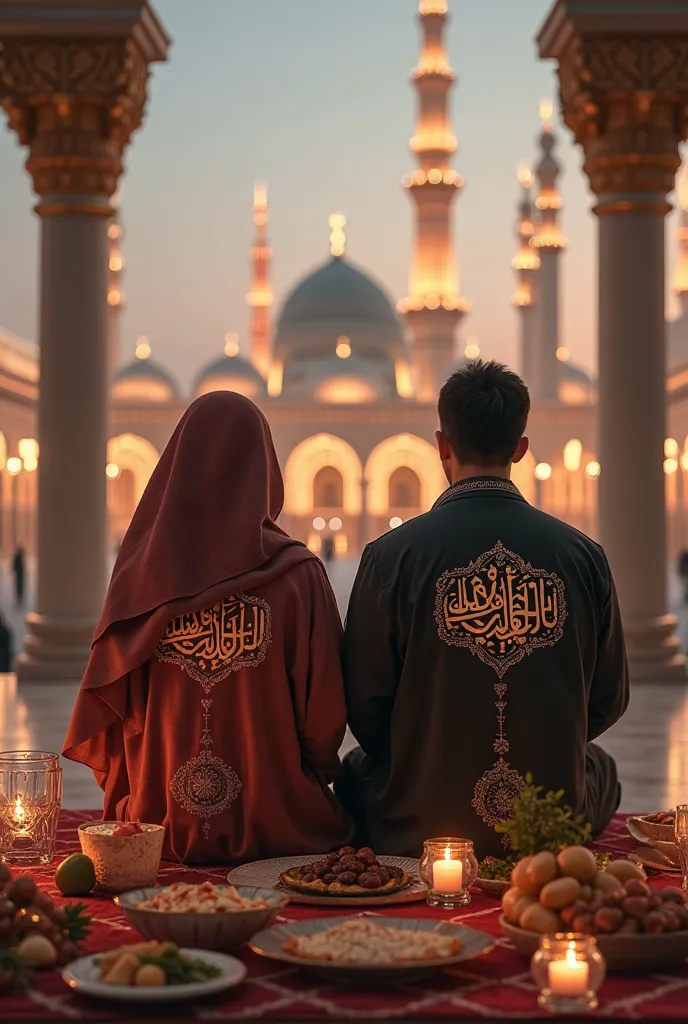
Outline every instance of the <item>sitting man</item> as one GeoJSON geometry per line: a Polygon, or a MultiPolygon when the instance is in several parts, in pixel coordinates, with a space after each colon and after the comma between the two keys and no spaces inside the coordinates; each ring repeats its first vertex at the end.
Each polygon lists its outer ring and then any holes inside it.
{"type": "Polygon", "coordinates": [[[500,855],[504,848],[493,826],[507,818],[529,772],[546,789],[565,790],[565,800],[600,834],[618,807],[621,795],[614,760],[592,742],[625,712],[629,696],[625,647],[617,599],[608,563],[602,548],[575,529],[530,505],[510,480],[511,468],[529,449],[525,431],[531,400],[522,379],[498,363],[477,362],[453,374],[440,391],[437,442],[449,486],[430,510],[370,544],[364,552],[350,600],[344,641],[344,671],[350,728],[360,744],[346,759],[335,792],[357,820],[359,839],[385,854],[419,856],[424,838],[449,835],[474,839],[477,856],[500,855]]]}

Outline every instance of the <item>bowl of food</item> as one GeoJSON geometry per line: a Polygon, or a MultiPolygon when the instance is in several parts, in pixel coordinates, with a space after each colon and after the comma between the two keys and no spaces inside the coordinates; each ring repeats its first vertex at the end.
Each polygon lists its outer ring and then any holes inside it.
{"type": "Polygon", "coordinates": [[[246,886],[220,885],[207,882],[198,885],[176,882],[167,887],[143,888],[126,893],[118,898],[118,902],[127,920],[144,938],[164,942],[170,942],[182,947],[224,951],[236,948],[270,925],[288,902],[288,895],[272,890],[246,886]]]}
{"type": "Polygon", "coordinates": [[[629,860],[612,861],[604,871],[599,871],[593,854],[581,847],[564,849],[557,857],[550,853],[524,858],[514,868],[511,887],[502,900],[503,915],[500,921],[504,934],[523,955],[530,957],[537,949],[542,935],[571,932],[595,936],[610,971],[661,970],[680,965],[688,956],[688,909],[678,888],[651,889],[641,869],[629,860]]]}
{"type": "Polygon", "coordinates": [[[675,844],[674,823],[675,818],[674,811],[668,812],[658,812],[646,815],[630,817],[627,822],[627,826],[630,833],[638,841],[652,844],[656,842],[673,845],[675,844]]]}
{"type": "Polygon", "coordinates": [[[93,863],[96,875],[96,888],[102,892],[121,893],[133,889],[155,885],[159,870],[165,833],[164,826],[153,824],[93,821],[79,825],[78,834],[82,851],[93,863]]]}

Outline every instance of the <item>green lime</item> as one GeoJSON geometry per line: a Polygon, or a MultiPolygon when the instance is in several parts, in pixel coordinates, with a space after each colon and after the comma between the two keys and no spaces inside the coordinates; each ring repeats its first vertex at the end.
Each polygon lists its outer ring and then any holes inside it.
{"type": "Polygon", "coordinates": [[[95,869],[92,860],[83,853],[75,853],[66,858],[58,867],[55,876],[55,884],[64,896],[74,896],[85,895],[91,891],[96,883],[95,869]]]}

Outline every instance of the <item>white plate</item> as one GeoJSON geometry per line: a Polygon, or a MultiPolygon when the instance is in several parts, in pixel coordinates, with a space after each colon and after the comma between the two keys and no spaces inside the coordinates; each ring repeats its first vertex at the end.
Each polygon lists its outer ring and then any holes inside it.
{"type": "Polygon", "coordinates": [[[63,980],[74,991],[80,994],[116,1001],[132,1003],[165,1003],[199,998],[217,993],[241,984],[246,976],[246,966],[235,958],[219,953],[206,950],[182,949],[182,953],[216,967],[222,972],[218,977],[201,982],[184,985],[171,985],[155,988],[106,985],[100,981],[100,970],[97,963],[103,953],[83,957],[70,964],[62,973],[63,980]]]}
{"type": "Polygon", "coordinates": [[[284,885],[280,880],[280,875],[292,868],[312,863],[318,859],[311,856],[294,856],[258,861],[246,864],[232,870],[227,876],[229,884],[269,888],[288,894],[291,903],[335,907],[347,907],[380,906],[409,903],[424,900],[427,896],[427,888],[418,875],[418,860],[392,856],[382,856],[378,858],[380,864],[398,867],[412,879],[407,887],[395,893],[376,895],[374,890],[368,896],[337,896],[324,894],[312,895],[303,893],[284,885]]]}

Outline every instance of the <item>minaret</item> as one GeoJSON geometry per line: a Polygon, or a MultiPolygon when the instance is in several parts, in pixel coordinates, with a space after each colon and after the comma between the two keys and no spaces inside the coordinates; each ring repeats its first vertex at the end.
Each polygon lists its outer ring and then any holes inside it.
{"type": "Polygon", "coordinates": [[[250,332],[251,360],[258,371],[267,378],[269,372],[271,359],[270,347],[270,308],[273,302],[273,294],[270,278],[270,271],[272,252],[267,239],[268,210],[267,195],[267,186],[261,182],[257,182],[254,187],[253,219],[256,230],[255,242],[251,249],[250,256],[253,268],[251,288],[247,296],[247,302],[251,309],[250,332]]]}
{"type": "Polygon", "coordinates": [[[534,211],[531,190],[535,178],[529,165],[519,164],[517,175],[522,188],[522,195],[519,203],[516,235],[519,245],[518,253],[512,261],[512,266],[517,273],[517,288],[513,298],[514,307],[519,311],[521,324],[520,361],[522,374],[526,383],[530,385],[534,378],[534,360],[538,345],[539,311],[539,272],[541,263],[538,251],[530,244],[535,234],[534,211]]]}
{"type": "Polygon", "coordinates": [[[124,269],[124,260],[122,254],[122,245],[124,238],[124,234],[120,219],[119,206],[116,195],[113,200],[115,214],[108,228],[108,336],[109,368],[109,381],[113,381],[119,359],[119,340],[121,315],[126,303],[126,297],[122,289],[122,280],[124,269]]]}
{"type": "Polygon", "coordinates": [[[540,288],[540,330],[535,352],[531,390],[535,401],[557,401],[559,370],[557,356],[559,344],[559,256],[567,244],[558,223],[558,215],[563,205],[558,190],[558,180],[561,168],[552,153],[557,145],[552,125],[553,105],[550,101],[543,101],[540,108],[542,131],[539,140],[542,156],[535,170],[538,181],[538,194],[536,200],[538,215],[536,232],[530,244],[539,252],[541,263],[539,276],[540,288]]]}
{"type": "Polygon", "coordinates": [[[444,44],[444,34],[448,17],[446,0],[418,0],[423,42],[419,63],[412,76],[418,95],[418,117],[410,148],[418,160],[419,168],[403,182],[416,204],[416,230],[408,297],[399,304],[399,311],[406,315],[414,338],[414,357],[417,397],[423,401],[434,401],[455,360],[454,334],[457,325],[469,306],[460,296],[453,239],[452,204],[464,181],[450,166],[450,159],[457,147],[457,139],[453,134],[449,108],[449,95],[455,79],[444,44]]]}
{"type": "Polygon", "coordinates": [[[679,302],[680,308],[680,318],[688,314],[688,165],[683,164],[677,176],[676,187],[681,214],[680,224],[677,231],[678,247],[678,254],[675,274],[673,284],[673,290],[679,302]]]}

